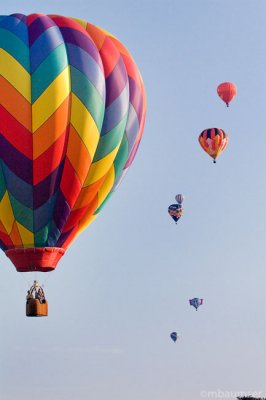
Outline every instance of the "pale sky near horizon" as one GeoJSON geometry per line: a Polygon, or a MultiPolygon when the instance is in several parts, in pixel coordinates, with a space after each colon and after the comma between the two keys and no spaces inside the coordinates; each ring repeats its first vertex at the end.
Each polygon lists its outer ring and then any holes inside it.
{"type": "Polygon", "coordinates": [[[266,398],[266,312],[264,300],[266,276],[266,130],[266,1],[262,0],[148,0],[122,1],[46,0],[32,1],[9,0],[0,2],[2,15],[18,12],[28,14],[36,12],[66,15],[84,19],[111,32],[125,44],[139,66],[147,91],[147,120],[142,142],[131,169],[96,221],[78,238],[62,259],[56,271],[42,278],[49,303],[49,317],[41,319],[25,318],[25,294],[34,276],[18,274],[4,254],[0,254],[0,313],[1,319],[0,342],[0,400],[25,400],[31,397],[41,400],[198,400],[205,398],[226,398],[227,393],[259,393],[266,398]],[[199,146],[198,137],[202,129],[219,126],[229,134],[228,147],[215,164],[199,146]],[[228,109],[216,94],[217,84],[230,80],[238,86],[238,93],[228,109]],[[183,193],[185,214],[176,226],[168,216],[167,209],[177,193],[183,193]],[[204,297],[204,305],[196,312],[187,302],[192,297],[204,297]],[[173,330],[180,334],[179,342],[173,343],[169,336],[173,330]]]}

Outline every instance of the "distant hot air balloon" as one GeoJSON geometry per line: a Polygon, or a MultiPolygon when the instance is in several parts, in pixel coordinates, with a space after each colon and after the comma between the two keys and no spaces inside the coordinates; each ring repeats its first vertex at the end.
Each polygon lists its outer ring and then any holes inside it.
{"type": "Polygon", "coordinates": [[[110,196],[115,191],[135,157],[143,132],[146,111],[144,85],[137,67],[131,55],[121,42],[108,32],[85,21],[54,15],[35,14],[31,15],[14,14],[0,17],[0,166],[0,247],[11,260],[19,272],[39,271],[45,272],[54,270],[58,262],[71,243],[96,217],[110,196]]]}
{"type": "Polygon", "coordinates": [[[228,82],[223,82],[225,83],[221,83],[217,88],[217,92],[220,98],[226,103],[227,107],[229,107],[229,104],[231,101],[235,96],[237,92],[237,89],[235,84],[228,82]]]}
{"type": "Polygon", "coordinates": [[[177,222],[183,214],[184,213],[183,210],[182,206],[179,204],[173,204],[168,207],[168,212],[169,214],[175,222],[176,224],[177,222]]]}
{"type": "Polygon", "coordinates": [[[189,300],[191,306],[192,306],[197,310],[199,306],[203,304],[203,299],[196,298],[192,298],[194,299],[189,300]]]}
{"type": "Polygon", "coordinates": [[[176,333],[178,332],[172,332],[170,335],[171,338],[175,343],[179,337],[180,336],[176,333]]]}
{"type": "Polygon", "coordinates": [[[227,146],[228,142],[228,136],[222,129],[216,128],[211,128],[209,129],[204,129],[199,136],[199,142],[204,151],[208,153],[213,159],[213,162],[216,163],[216,160],[220,154],[224,151],[227,146]]]}
{"type": "Polygon", "coordinates": [[[175,196],[176,202],[177,200],[177,203],[181,205],[183,203],[184,197],[182,194],[178,194],[175,196]]]}

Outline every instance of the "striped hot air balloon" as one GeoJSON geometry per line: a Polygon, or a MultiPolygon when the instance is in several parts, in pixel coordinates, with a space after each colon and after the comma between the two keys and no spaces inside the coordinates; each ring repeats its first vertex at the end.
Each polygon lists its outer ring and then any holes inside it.
{"type": "Polygon", "coordinates": [[[145,98],[143,82],[137,67],[128,51],[115,37],[104,30],[87,22],[62,16],[37,14],[31,15],[14,14],[0,17],[0,229],[0,247],[14,264],[18,271],[49,271],[54,269],[57,263],[75,237],[94,220],[110,195],[116,188],[135,157],[142,135],[145,117],[145,98]]]}
{"type": "Polygon", "coordinates": [[[216,160],[219,155],[224,151],[227,146],[228,142],[228,136],[222,129],[216,128],[211,128],[209,129],[204,129],[199,136],[199,142],[204,151],[208,153],[213,159],[213,162],[216,163],[216,160]]]}
{"type": "Polygon", "coordinates": [[[183,205],[182,204],[184,200],[184,195],[182,194],[177,194],[175,197],[175,199],[179,205],[183,205]]]}

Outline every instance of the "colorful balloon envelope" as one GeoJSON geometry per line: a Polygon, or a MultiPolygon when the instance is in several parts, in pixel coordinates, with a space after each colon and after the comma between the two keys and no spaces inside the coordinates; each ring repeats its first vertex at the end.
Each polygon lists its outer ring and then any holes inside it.
{"type": "Polygon", "coordinates": [[[177,203],[181,205],[183,203],[184,197],[182,194],[177,194],[175,197],[175,201],[176,199],[177,203]]]}
{"type": "Polygon", "coordinates": [[[128,51],[119,40],[104,30],[85,21],[61,16],[36,14],[30,15],[15,14],[0,17],[0,81],[1,85],[0,96],[0,246],[20,272],[35,271],[52,271],[74,238],[94,220],[110,196],[116,189],[133,161],[141,140],[145,118],[145,96],[143,83],[136,64],[128,51]]]}
{"type": "Polygon", "coordinates": [[[168,212],[172,219],[177,223],[177,222],[183,214],[184,213],[183,210],[182,206],[179,204],[173,204],[168,207],[168,212]]]}
{"type": "Polygon", "coordinates": [[[201,306],[203,303],[203,299],[198,298],[194,298],[190,300],[189,301],[190,305],[192,306],[197,310],[199,306],[201,306]]]}
{"type": "Polygon", "coordinates": [[[223,82],[225,83],[221,83],[217,88],[217,92],[220,98],[226,103],[227,107],[229,107],[229,104],[231,101],[235,96],[237,92],[237,89],[235,84],[228,82],[223,82]]]}
{"type": "Polygon", "coordinates": [[[172,332],[170,335],[171,338],[175,343],[179,337],[180,336],[176,333],[178,332],[172,332]]]}
{"type": "Polygon", "coordinates": [[[216,160],[220,154],[224,151],[227,146],[228,142],[228,136],[222,129],[218,128],[211,128],[209,129],[204,129],[199,136],[199,142],[204,151],[208,154],[213,158],[213,162],[216,163],[216,160]]]}

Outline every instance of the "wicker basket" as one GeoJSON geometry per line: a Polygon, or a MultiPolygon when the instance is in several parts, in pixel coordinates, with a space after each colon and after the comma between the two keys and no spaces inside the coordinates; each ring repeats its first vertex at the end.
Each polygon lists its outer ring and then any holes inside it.
{"type": "Polygon", "coordinates": [[[48,316],[48,301],[47,303],[46,299],[44,303],[39,303],[41,302],[37,299],[28,299],[26,303],[26,316],[31,317],[39,317],[48,316]]]}

